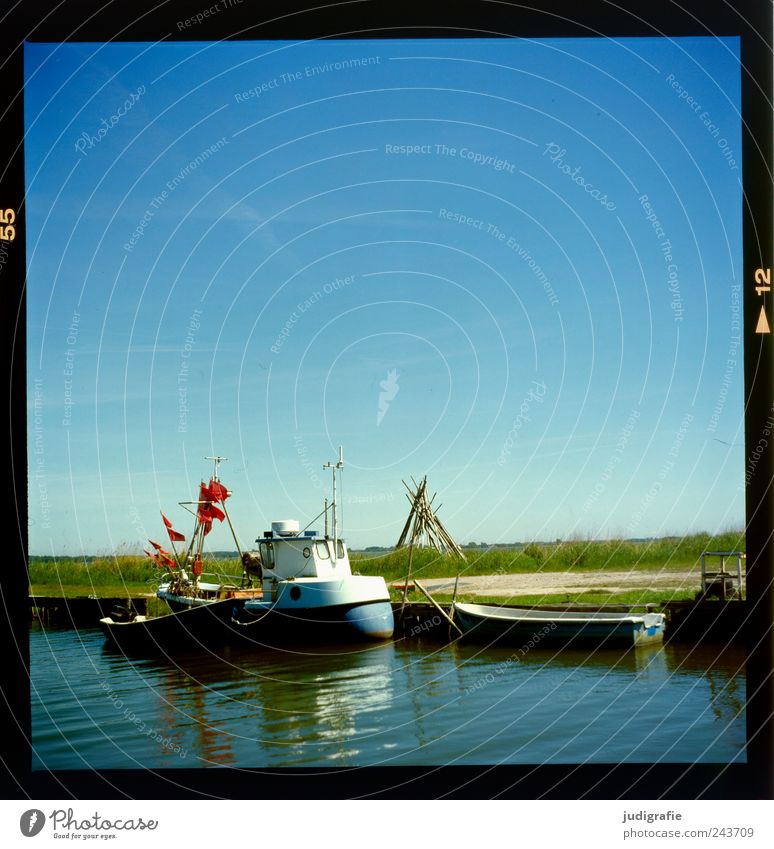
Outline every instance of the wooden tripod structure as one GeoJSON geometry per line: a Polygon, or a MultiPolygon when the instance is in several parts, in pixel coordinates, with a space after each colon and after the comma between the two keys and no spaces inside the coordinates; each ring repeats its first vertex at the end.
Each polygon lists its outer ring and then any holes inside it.
{"type": "MultiPolygon", "coordinates": [[[[437,515],[440,505],[435,510],[432,506],[437,494],[428,499],[427,494],[427,479],[425,475],[419,484],[412,478],[413,489],[403,481],[411,507],[409,515],[396,546],[396,550],[408,545],[409,551],[407,572],[403,590],[400,618],[402,622],[407,598],[408,588],[412,575],[413,552],[416,546],[431,548],[442,554],[448,554],[466,561],[464,553],[461,548],[450,536],[437,515]]],[[[461,633],[459,628],[416,579],[415,584],[456,630],[461,633]]],[[[455,599],[459,576],[458,572],[455,588],[455,599]]]]}
{"type": "Polygon", "coordinates": [[[432,548],[443,554],[450,554],[466,560],[464,553],[461,548],[451,537],[436,514],[441,505],[434,509],[433,504],[437,494],[428,499],[427,494],[427,480],[426,475],[418,485],[412,477],[413,489],[403,481],[411,507],[410,512],[395,549],[403,547],[408,544],[411,548],[415,546],[432,548]]]}

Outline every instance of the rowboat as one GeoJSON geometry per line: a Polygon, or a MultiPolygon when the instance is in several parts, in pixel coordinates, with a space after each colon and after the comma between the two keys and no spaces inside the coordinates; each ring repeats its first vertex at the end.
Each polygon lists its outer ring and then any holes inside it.
{"type": "Polygon", "coordinates": [[[235,599],[225,599],[200,606],[190,607],[175,613],[149,618],[124,610],[114,610],[111,615],[100,620],[99,624],[109,644],[127,654],[165,654],[216,648],[233,639],[232,619],[235,613],[235,599]]]}
{"type": "Polygon", "coordinates": [[[459,625],[464,637],[488,643],[501,642],[531,648],[537,646],[579,646],[600,648],[629,647],[656,643],[664,639],[665,614],[655,613],[636,614],[603,612],[552,611],[463,603],[453,603],[452,616],[459,625]]]}
{"type": "Polygon", "coordinates": [[[166,602],[170,609],[174,612],[180,612],[191,607],[197,607],[228,599],[236,599],[242,601],[262,596],[262,589],[245,589],[233,583],[221,583],[194,581],[189,578],[183,569],[178,573],[159,586],[156,594],[158,598],[166,602]]]}

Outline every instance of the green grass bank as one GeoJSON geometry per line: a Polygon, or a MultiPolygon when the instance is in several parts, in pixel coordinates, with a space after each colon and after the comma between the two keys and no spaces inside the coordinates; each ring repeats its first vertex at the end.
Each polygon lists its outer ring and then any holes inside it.
{"type": "MultiPolygon", "coordinates": [[[[699,569],[700,554],[706,550],[745,550],[744,533],[731,531],[720,535],[698,534],[687,536],[638,541],[613,540],[599,541],[576,540],[552,543],[534,543],[512,548],[465,548],[467,563],[429,550],[415,550],[411,573],[416,579],[451,577],[461,569],[462,576],[522,574],[540,572],[577,572],[699,569]]],[[[116,596],[155,592],[162,574],[147,557],[121,553],[116,555],[87,558],[33,558],[28,566],[30,591],[38,595],[74,596],[83,595],[116,596]]],[[[352,571],[366,575],[382,575],[389,583],[405,578],[409,553],[404,549],[378,554],[355,552],[351,555],[352,571]]],[[[241,567],[236,557],[231,561],[205,559],[204,572],[226,582],[241,574],[241,567]]]]}

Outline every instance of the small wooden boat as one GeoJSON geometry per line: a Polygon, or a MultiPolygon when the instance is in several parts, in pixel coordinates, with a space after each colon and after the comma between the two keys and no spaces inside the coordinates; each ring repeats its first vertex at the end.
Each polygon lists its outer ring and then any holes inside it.
{"type": "Polygon", "coordinates": [[[264,593],[260,588],[252,589],[241,588],[235,584],[196,582],[190,581],[184,571],[179,575],[159,586],[156,594],[158,598],[166,602],[173,612],[180,612],[190,607],[196,607],[227,599],[238,599],[243,600],[260,598],[264,593]]]}
{"type": "Polygon", "coordinates": [[[475,604],[453,603],[452,616],[459,625],[465,637],[488,643],[497,642],[519,645],[524,650],[538,646],[572,645],[599,648],[628,647],[649,644],[663,640],[665,616],[659,613],[632,614],[604,612],[551,611],[475,604]]]}
{"type": "Polygon", "coordinates": [[[127,654],[166,654],[172,652],[194,651],[218,647],[232,640],[234,636],[232,621],[243,601],[235,599],[226,599],[199,606],[191,607],[159,617],[147,618],[125,609],[115,609],[110,616],[100,620],[100,624],[109,644],[127,654]]]}

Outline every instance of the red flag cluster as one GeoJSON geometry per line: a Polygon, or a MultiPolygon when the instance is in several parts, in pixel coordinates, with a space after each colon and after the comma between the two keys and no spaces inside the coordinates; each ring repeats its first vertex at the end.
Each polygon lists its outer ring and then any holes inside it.
{"type": "Polygon", "coordinates": [[[197,515],[199,523],[204,524],[204,534],[206,535],[210,532],[213,520],[217,519],[222,522],[225,517],[225,513],[214,505],[218,502],[224,502],[230,494],[226,487],[219,482],[211,479],[208,486],[201,482],[200,489],[199,504],[197,515]]]}
{"type": "Polygon", "coordinates": [[[151,553],[144,549],[147,556],[160,566],[165,566],[169,568],[175,568],[177,564],[173,557],[167,552],[163,548],[160,544],[152,540],[149,540],[150,544],[156,549],[156,553],[151,553]]]}

